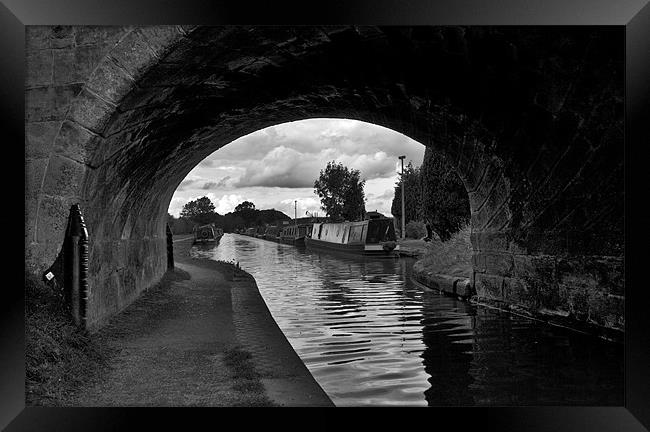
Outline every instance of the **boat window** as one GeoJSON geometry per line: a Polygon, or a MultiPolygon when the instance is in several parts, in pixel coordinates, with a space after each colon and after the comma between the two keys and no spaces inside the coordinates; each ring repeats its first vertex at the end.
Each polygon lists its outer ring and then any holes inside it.
{"type": "Polygon", "coordinates": [[[376,220],[370,220],[368,226],[367,243],[377,243],[383,241],[394,241],[395,237],[393,223],[392,219],[380,219],[376,220]]]}

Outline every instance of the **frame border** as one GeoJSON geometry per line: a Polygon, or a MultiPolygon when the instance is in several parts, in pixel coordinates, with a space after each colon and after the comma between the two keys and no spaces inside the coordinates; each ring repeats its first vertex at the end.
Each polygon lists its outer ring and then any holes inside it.
{"type": "MultiPolygon", "coordinates": [[[[439,408],[432,412],[412,411],[403,421],[444,422],[458,426],[493,427],[503,430],[556,430],[643,431],[650,427],[650,314],[645,310],[649,299],[643,270],[650,242],[643,202],[648,195],[645,161],[650,159],[650,7],[647,0],[531,0],[527,1],[505,0],[491,4],[486,0],[427,1],[371,0],[333,0],[308,6],[295,0],[256,5],[244,0],[235,3],[222,0],[187,0],[174,3],[169,0],[116,0],[110,3],[99,0],[2,0],[0,7],[0,42],[3,54],[0,69],[0,118],[3,126],[4,150],[19,154],[24,139],[25,25],[201,24],[206,25],[242,24],[512,25],[617,25],[626,27],[625,113],[625,266],[626,278],[625,405],[621,407],[549,407],[439,408]]],[[[0,427],[10,430],[110,430],[134,427],[138,423],[144,426],[185,426],[205,421],[218,427],[224,414],[235,421],[242,415],[234,410],[219,411],[216,416],[212,409],[180,408],[25,408],[24,377],[24,293],[17,270],[21,265],[14,247],[8,246],[9,253],[3,262],[12,276],[0,303],[0,384],[0,427]]],[[[7,244],[24,245],[24,236],[12,226],[25,224],[19,212],[7,206],[0,216],[7,244]]],[[[396,416],[388,410],[373,410],[372,415],[346,416],[346,425],[367,425],[368,419],[379,424],[396,416]]],[[[287,425],[282,411],[272,410],[258,420],[287,425]]],[[[6,202],[21,202],[20,188],[10,187],[5,190],[6,202]]],[[[15,171],[2,169],[4,184],[10,185],[16,182],[15,171]]],[[[321,418],[336,427],[338,414],[321,418]]]]}

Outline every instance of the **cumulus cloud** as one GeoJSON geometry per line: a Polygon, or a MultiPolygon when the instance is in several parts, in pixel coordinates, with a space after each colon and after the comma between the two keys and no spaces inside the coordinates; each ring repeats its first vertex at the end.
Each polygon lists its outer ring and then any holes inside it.
{"type": "Polygon", "coordinates": [[[233,211],[236,206],[245,200],[243,196],[238,194],[227,194],[216,200],[216,202],[212,200],[215,207],[215,211],[222,215],[233,211]]]}
{"type": "Polygon", "coordinates": [[[320,203],[313,191],[313,185],[319,174],[329,161],[340,162],[350,168],[359,170],[366,181],[367,210],[389,211],[399,164],[398,156],[403,154],[417,166],[421,163],[424,152],[424,146],[395,131],[367,123],[344,119],[310,119],[273,126],[242,137],[223,147],[199,163],[179,186],[174,196],[184,202],[205,195],[205,191],[217,191],[225,195],[213,201],[220,214],[230,211],[240,202],[246,200],[253,201],[258,208],[275,208],[293,216],[293,199],[310,199],[309,204],[305,200],[305,208],[310,206],[310,211],[319,211],[320,203]]]}
{"type": "Polygon", "coordinates": [[[385,151],[379,151],[369,154],[341,154],[337,148],[327,148],[316,154],[309,155],[294,149],[281,146],[272,150],[262,159],[258,161],[251,161],[245,168],[244,172],[234,184],[235,187],[243,187],[258,186],[296,188],[312,187],[320,172],[332,160],[342,163],[349,168],[359,170],[363,179],[370,179],[390,177],[394,175],[395,162],[385,151]]]}

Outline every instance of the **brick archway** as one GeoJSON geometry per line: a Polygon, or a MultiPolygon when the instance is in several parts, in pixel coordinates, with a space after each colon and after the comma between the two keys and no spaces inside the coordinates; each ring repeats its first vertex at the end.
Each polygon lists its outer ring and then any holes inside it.
{"type": "Polygon", "coordinates": [[[171,195],[188,172],[207,155],[237,138],[270,125],[307,118],[331,117],[355,119],[388,127],[451,156],[468,191],[471,205],[476,290],[480,296],[534,310],[546,310],[613,328],[623,327],[622,224],[623,193],[622,76],[622,30],[421,27],[167,27],[139,28],[28,28],[27,148],[26,237],[28,266],[36,273],[51,264],[60,249],[69,203],[82,202],[92,240],[90,322],[97,325],[132,301],[144,289],[157,281],[166,269],[164,220],[171,195]]]}

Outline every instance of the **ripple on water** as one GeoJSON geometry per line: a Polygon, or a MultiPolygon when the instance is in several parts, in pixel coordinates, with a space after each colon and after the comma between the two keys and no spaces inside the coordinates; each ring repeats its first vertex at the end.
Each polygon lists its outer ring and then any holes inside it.
{"type": "Polygon", "coordinates": [[[413,259],[368,259],[317,252],[244,236],[225,234],[217,247],[193,247],[192,256],[239,262],[241,267],[253,275],[272,315],[314,377],[337,405],[435,405],[623,405],[623,354],[621,346],[590,338],[558,328],[550,328],[523,318],[488,309],[478,309],[471,305],[412,284],[409,278],[413,259]]]}

